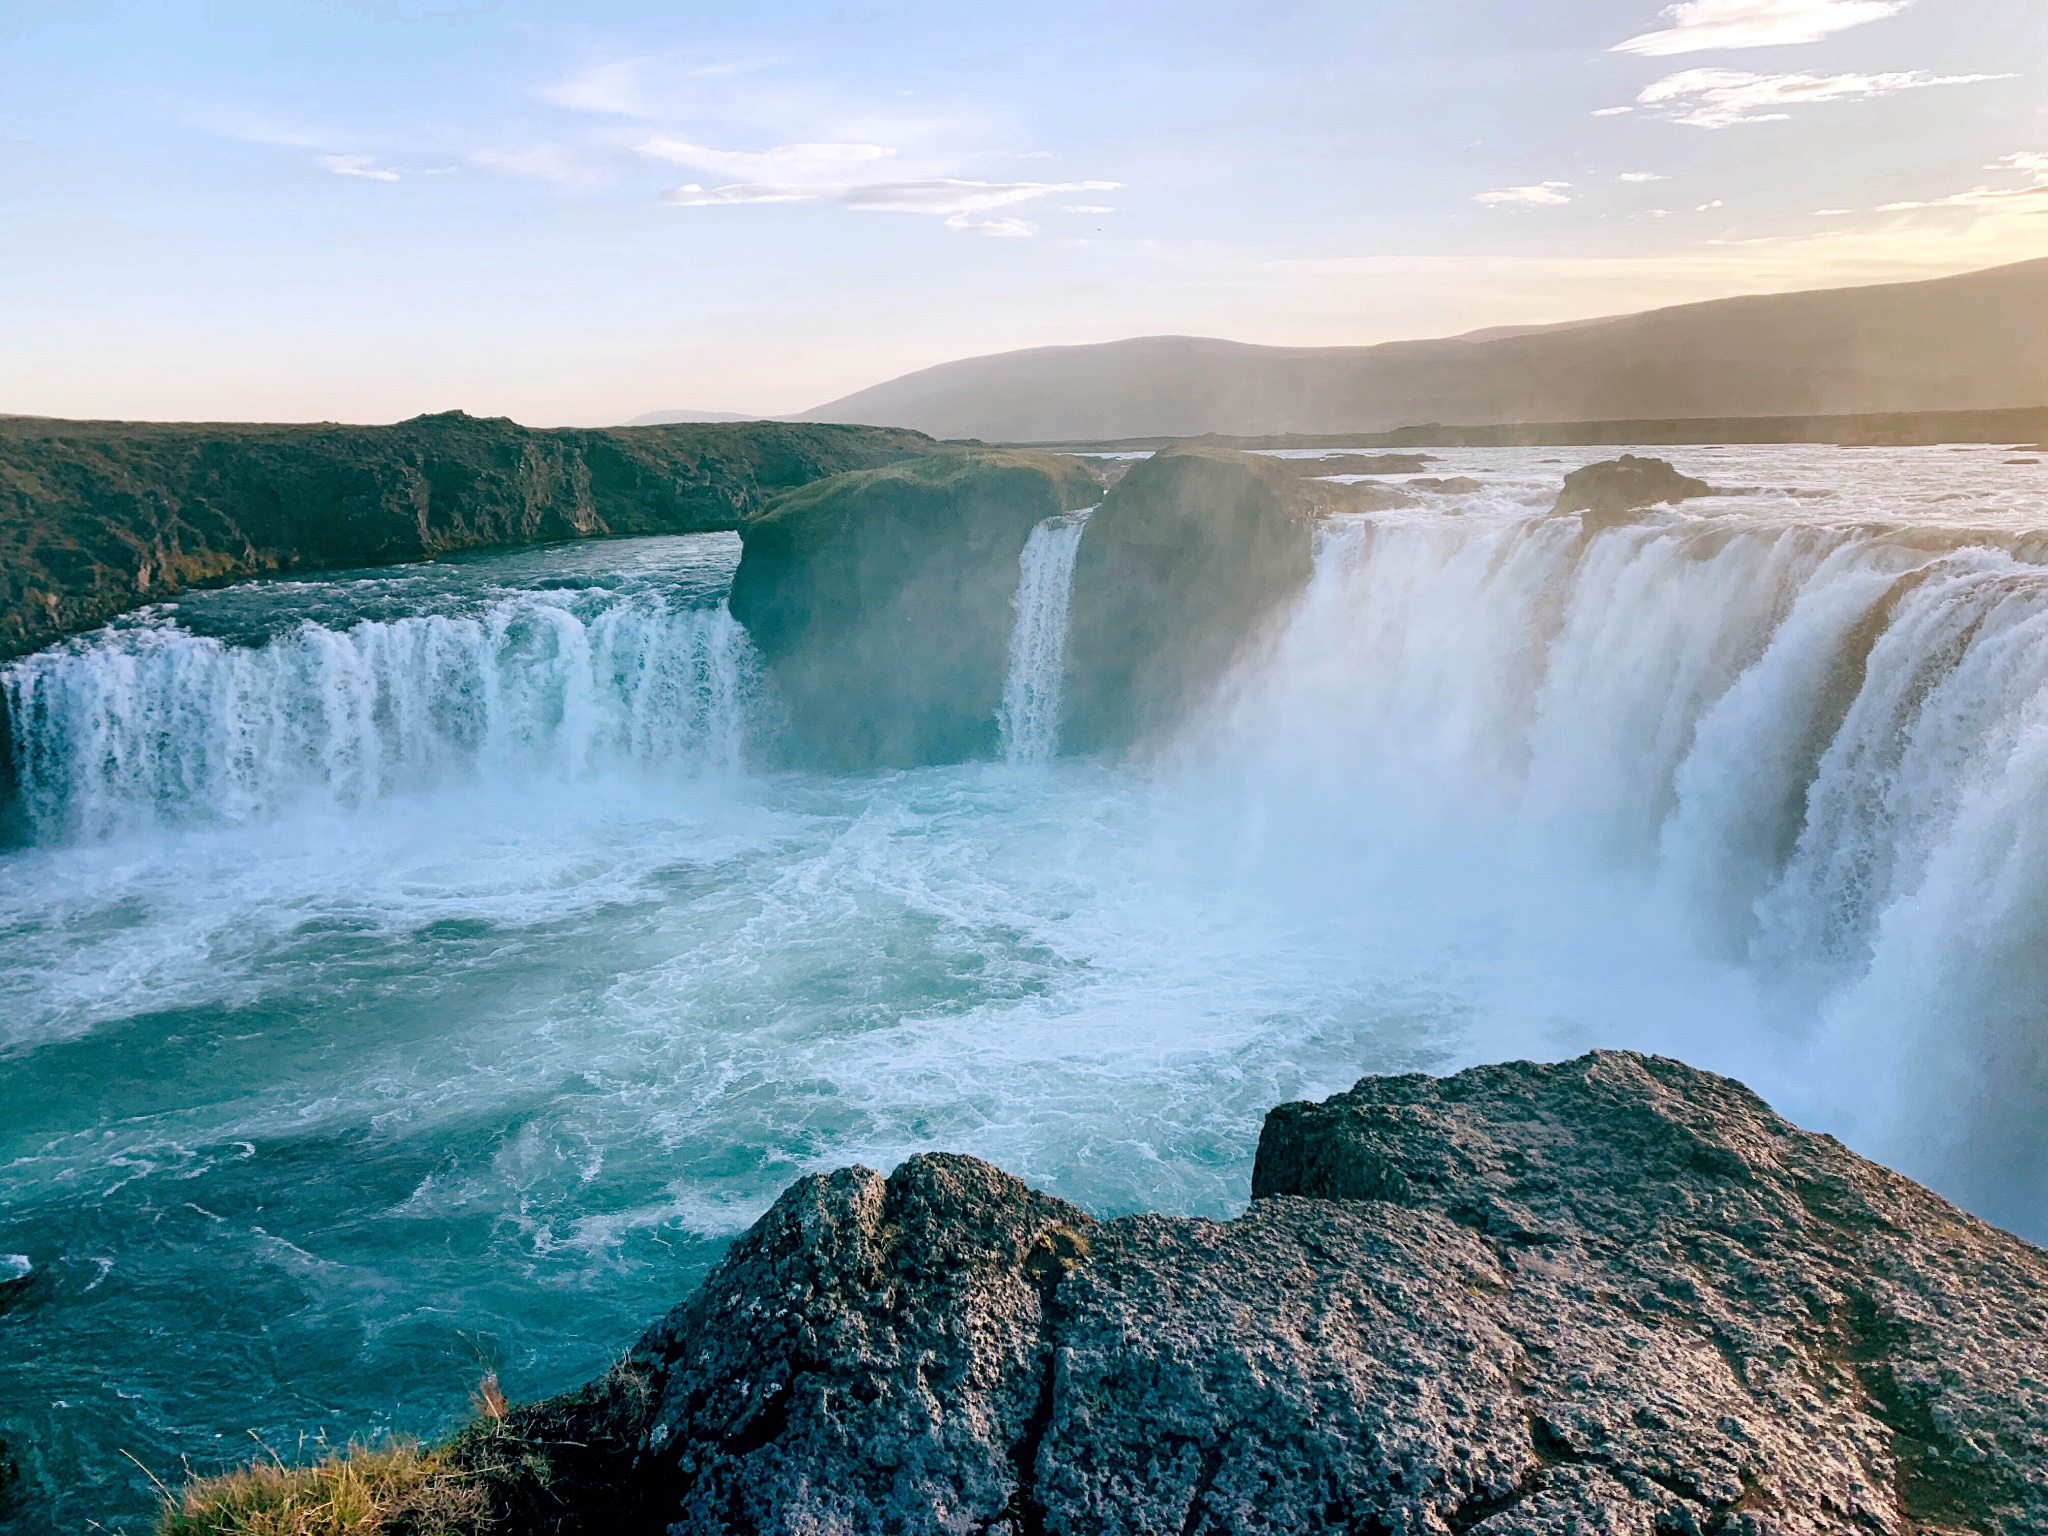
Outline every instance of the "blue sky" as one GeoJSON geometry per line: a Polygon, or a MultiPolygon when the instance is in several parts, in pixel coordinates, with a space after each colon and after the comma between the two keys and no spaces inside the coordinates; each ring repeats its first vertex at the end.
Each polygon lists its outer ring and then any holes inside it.
{"type": "Polygon", "coordinates": [[[77,416],[383,420],[451,406],[543,424],[611,422],[660,407],[794,411],[912,368],[983,351],[1171,332],[1303,345],[1358,343],[1617,312],[1734,293],[1916,277],[2048,255],[2048,5],[2023,0],[1466,0],[1405,3],[704,4],[462,0],[0,0],[0,410],[77,416]]]}

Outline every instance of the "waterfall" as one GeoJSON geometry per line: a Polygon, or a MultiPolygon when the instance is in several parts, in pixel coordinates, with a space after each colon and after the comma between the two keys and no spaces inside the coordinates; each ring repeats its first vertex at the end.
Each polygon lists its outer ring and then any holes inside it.
{"type": "Polygon", "coordinates": [[[1207,730],[1209,761],[1226,764],[1268,847],[1290,835],[1316,880],[1360,850],[1420,849],[1401,879],[1463,881],[1467,895],[1515,888],[1551,944],[1585,943],[1584,969],[1675,934],[1692,951],[1750,977],[1779,1033],[1736,1046],[1737,1020],[1652,1043],[1753,1075],[1770,1056],[1803,1061],[1777,1081],[1870,1149],[1937,1181],[1979,1210],[2037,1228],[2048,1194],[2037,1127],[2048,1122],[2048,579],[2038,535],[2017,531],[1666,516],[1588,536],[1575,518],[1395,515],[1339,521],[1323,534],[1311,588],[1273,660],[1240,679],[1207,730]],[[1561,919],[1597,880],[1635,895],[1561,919]]]}
{"type": "Polygon", "coordinates": [[[38,841],[100,838],[147,826],[250,822],[303,802],[346,808],[462,775],[583,777],[613,765],[717,772],[739,767],[747,735],[756,660],[744,631],[723,607],[684,606],[645,592],[592,605],[564,593],[521,593],[471,616],[424,615],[334,628],[310,621],[254,647],[233,645],[165,624],[113,628],[13,662],[0,671],[12,735],[20,812],[38,841]]]}
{"type": "Polygon", "coordinates": [[[1004,693],[998,716],[1004,759],[1011,764],[1043,764],[1058,754],[1062,690],[1070,601],[1076,559],[1090,508],[1045,519],[1033,529],[1021,554],[1019,582],[1013,601],[1016,614],[1010,642],[1004,693]]]}

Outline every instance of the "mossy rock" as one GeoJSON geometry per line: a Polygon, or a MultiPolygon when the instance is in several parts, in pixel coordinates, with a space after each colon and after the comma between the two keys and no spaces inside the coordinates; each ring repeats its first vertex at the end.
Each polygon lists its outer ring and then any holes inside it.
{"type": "Polygon", "coordinates": [[[1362,498],[1344,487],[1300,477],[1286,460],[1202,448],[1175,448],[1133,466],[1092,517],[1077,556],[1066,665],[1063,743],[1070,751],[1112,754],[1155,738],[1178,723],[1304,588],[1312,571],[1314,518],[1321,512],[1352,509],[1362,498]]]}
{"type": "Polygon", "coordinates": [[[1100,485],[1079,459],[1024,451],[956,448],[888,467],[838,476],[785,494],[740,527],[744,548],[730,603],[767,662],[788,717],[795,751],[806,764],[833,769],[898,767],[969,760],[993,755],[1023,546],[1039,521],[1097,501],[1100,485]]]}
{"type": "Polygon", "coordinates": [[[692,424],[613,430],[539,430],[450,411],[385,427],[73,422],[28,418],[0,420],[0,661],[189,587],[268,573],[383,565],[465,550],[597,536],[730,530],[780,492],[824,477],[912,458],[937,446],[921,434],[893,429],[784,423],[692,424]]]}

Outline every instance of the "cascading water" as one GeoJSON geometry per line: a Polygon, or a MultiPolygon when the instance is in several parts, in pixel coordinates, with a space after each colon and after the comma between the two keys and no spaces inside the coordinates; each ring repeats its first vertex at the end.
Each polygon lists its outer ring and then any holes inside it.
{"type": "Polygon", "coordinates": [[[12,665],[9,707],[38,841],[0,853],[0,1244],[36,1266],[0,1331],[0,1434],[25,1472],[8,1533],[145,1522],[155,1495],[121,1447],[163,1472],[314,1434],[433,1433],[462,1411],[482,1351],[518,1397],[575,1385],[689,1289],[735,1233],[798,1173],[939,1148],[977,1153],[1091,1209],[1229,1213],[1242,1205],[1263,1111],[1380,1072],[1615,1046],[1661,1049],[1745,1078],[1783,1109],[2039,1238],[2048,1227],[2048,488],[1997,450],[1673,450],[1680,467],[1718,484],[1790,488],[1706,499],[1595,534],[1545,512],[1564,470],[1550,451],[1474,450],[1443,466],[1487,487],[1329,525],[1300,609],[1171,747],[1135,766],[1057,758],[1057,695],[1076,521],[1040,528],[1021,568],[1004,748],[1031,773],[981,763],[844,777],[737,767],[752,725],[751,647],[720,606],[737,539],[611,541],[323,581],[230,587],[12,665]]]}
{"type": "Polygon", "coordinates": [[[1019,582],[1013,602],[1017,614],[1009,646],[1008,667],[998,719],[1004,760],[1014,765],[1044,764],[1057,756],[1069,609],[1076,558],[1091,508],[1047,518],[1033,529],[1021,554],[1019,582]]]}
{"type": "Polygon", "coordinates": [[[503,597],[474,615],[427,614],[334,627],[309,621],[256,645],[238,645],[162,623],[118,628],[13,663],[0,674],[10,716],[22,813],[38,839],[101,838],[146,826],[254,821],[305,801],[350,808],[462,774],[580,777],[619,764],[730,772],[739,766],[746,739],[754,662],[744,631],[724,608],[681,605],[664,594],[543,593],[503,597]]]}
{"type": "Polygon", "coordinates": [[[1250,677],[1195,755],[1234,766],[1272,847],[1290,822],[1308,859],[1327,871],[1335,841],[1363,836],[1374,859],[1401,845],[1451,890],[1432,897],[1466,912],[1512,888],[1525,913],[1578,905],[1583,928],[1542,938],[1611,975],[1627,962],[1586,953],[1667,945],[1733,969],[1719,1020],[1684,1019],[1685,1007],[1646,1000],[1644,1019],[1608,1026],[1610,1043],[1652,1043],[1750,1078],[1796,1109],[2028,1231],[2048,1218],[2048,1167],[2039,1127],[2048,1123],[2048,576],[2039,526],[1876,523],[1854,516],[1792,516],[1782,502],[1709,515],[1663,513],[1589,537],[1577,522],[1496,504],[1354,518],[1325,531],[1312,590],[1273,662],[1250,677]]]}

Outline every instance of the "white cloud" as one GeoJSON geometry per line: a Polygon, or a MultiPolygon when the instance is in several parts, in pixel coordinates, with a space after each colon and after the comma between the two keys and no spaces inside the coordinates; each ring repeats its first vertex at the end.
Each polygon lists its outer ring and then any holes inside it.
{"type": "Polygon", "coordinates": [[[739,183],[709,188],[692,184],[668,190],[663,200],[674,205],[690,207],[829,202],[854,210],[924,214],[942,217],[949,227],[1003,237],[1021,237],[1036,234],[1036,227],[1021,219],[971,220],[967,215],[1015,205],[1062,193],[1120,190],[1124,183],[1106,181],[996,183],[946,178],[887,183],[845,184],[773,182],[739,183]]]}
{"type": "Polygon", "coordinates": [[[843,175],[849,167],[895,156],[895,149],[871,143],[831,142],[785,144],[758,151],[721,150],[673,138],[655,138],[636,146],[642,155],[719,174],[762,179],[803,180],[816,176],[843,175]]]}
{"type": "Polygon", "coordinates": [[[1625,172],[1619,174],[1618,179],[1624,183],[1637,184],[1650,183],[1669,179],[1659,173],[1643,172],[1625,172]]]}
{"type": "Polygon", "coordinates": [[[625,60],[591,66],[564,79],[542,87],[538,95],[551,104],[572,110],[607,115],[639,116],[645,113],[641,60],[625,60]]]}
{"type": "Polygon", "coordinates": [[[1490,206],[1539,206],[1567,204],[1573,200],[1565,191],[1572,184],[1560,181],[1547,181],[1539,184],[1492,189],[1475,195],[1473,201],[1490,206]]]}
{"type": "Polygon", "coordinates": [[[1062,206],[1060,212],[1084,214],[1107,214],[1119,211],[1115,206],[1092,204],[1071,204],[1062,206]]]}
{"type": "Polygon", "coordinates": [[[2020,185],[2005,187],[1978,187],[1937,199],[1918,201],[1901,201],[1880,205],[1876,211],[1883,213],[1954,207],[2048,212],[2048,152],[2024,151],[2002,157],[1984,169],[2016,174],[2024,178],[2020,185]],[[2030,202],[2035,208],[2025,207],[2030,202]]]}
{"type": "Polygon", "coordinates": [[[1832,102],[1864,100],[1913,89],[1982,82],[2011,76],[1991,75],[1936,76],[1923,71],[1819,76],[1803,73],[1761,74],[1702,67],[1677,73],[1649,85],[1636,97],[1639,105],[1667,107],[1666,120],[1709,129],[1719,129],[1738,124],[1787,120],[1790,115],[1784,108],[1832,102]]]}
{"type": "Polygon", "coordinates": [[[1695,212],[1704,212],[1719,208],[1723,206],[1723,201],[1717,199],[1696,206],[1695,212]]]}
{"type": "Polygon", "coordinates": [[[591,65],[538,89],[540,99],[565,109],[599,115],[651,119],[663,116],[662,105],[683,93],[696,94],[717,82],[731,79],[761,68],[759,60],[692,65],[676,58],[659,56],[618,59],[591,65]]]}
{"type": "Polygon", "coordinates": [[[1629,114],[1635,110],[1633,106],[1626,105],[1596,109],[1590,114],[1596,117],[1608,117],[1629,114]]]}
{"type": "Polygon", "coordinates": [[[1028,238],[1038,234],[1038,227],[1030,221],[1014,218],[988,220],[974,220],[963,214],[958,214],[944,220],[946,228],[1000,238],[1028,238]]]}
{"type": "Polygon", "coordinates": [[[400,172],[375,166],[373,157],[358,155],[328,155],[319,157],[319,163],[333,174],[393,183],[401,179],[400,172]]]}
{"type": "Polygon", "coordinates": [[[1846,29],[1887,18],[1907,9],[1913,0],[1683,0],[1660,13],[1674,23],[1669,28],[1640,34],[1614,46],[1613,50],[1645,56],[1664,56],[1714,49],[1737,49],[1813,42],[1846,29]]]}

